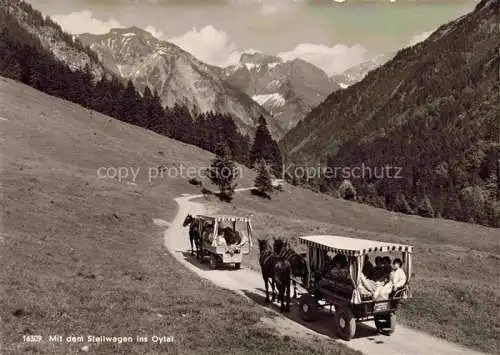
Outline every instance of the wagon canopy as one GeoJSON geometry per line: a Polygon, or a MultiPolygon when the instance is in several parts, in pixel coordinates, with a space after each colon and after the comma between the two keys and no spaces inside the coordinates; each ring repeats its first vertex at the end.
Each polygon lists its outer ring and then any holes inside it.
{"type": "Polygon", "coordinates": [[[243,252],[249,252],[251,247],[253,246],[253,240],[252,236],[253,232],[253,227],[249,216],[219,215],[213,215],[209,216],[205,215],[196,215],[195,218],[202,220],[209,223],[213,225],[214,229],[211,235],[213,238],[211,241],[212,246],[215,247],[219,244],[217,235],[218,236],[221,229],[230,225],[232,229],[240,234],[242,239],[241,243],[239,245],[244,249],[243,252]]]}
{"type": "Polygon", "coordinates": [[[251,218],[249,217],[245,217],[229,215],[215,215],[209,216],[201,215],[197,215],[196,218],[199,218],[208,221],[221,221],[242,222],[251,222],[251,218]]]}
{"type": "Polygon", "coordinates": [[[320,249],[334,251],[332,252],[353,256],[363,255],[375,252],[404,252],[411,253],[413,248],[412,246],[400,244],[385,242],[362,239],[328,235],[316,235],[310,236],[300,237],[300,243],[320,249]]]}

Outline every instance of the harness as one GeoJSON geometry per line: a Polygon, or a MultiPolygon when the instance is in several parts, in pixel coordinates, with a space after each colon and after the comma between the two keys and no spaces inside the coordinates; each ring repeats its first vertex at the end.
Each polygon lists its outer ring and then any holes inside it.
{"type": "Polygon", "coordinates": [[[274,253],[272,251],[268,250],[266,251],[265,251],[261,257],[261,264],[264,265],[273,257],[274,253]]]}
{"type": "Polygon", "coordinates": [[[296,255],[297,255],[295,251],[290,248],[287,248],[287,249],[280,252],[280,256],[289,260],[290,260],[296,255]]]}

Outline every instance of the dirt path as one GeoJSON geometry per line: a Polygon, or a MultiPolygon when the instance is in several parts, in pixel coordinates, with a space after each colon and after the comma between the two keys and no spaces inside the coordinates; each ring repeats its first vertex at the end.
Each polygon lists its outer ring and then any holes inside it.
{"type": "MultiPolygon", "coordinates": [[[[389,337],[377,334],[372,323],[359,324],[356,337],[349,342],[338,339],[333,330],[333,317],[327,310],[318,322],[312,323],[306,323],[299,319],[293,306],[290,313],[272,320],[268,319],[264,322],[269,326],[274,327],[284,335],[306,337],[311,336],[332,338],[366,354],[375,355],[401,355],[447,355],[455,354],[474,355],[479,353],[408,328],[398,325],[394,334],[389,337]]],[[[202,214],[208,212],[203,204],[189,201],[200,197],[203,195],[182,196],[176,199],[179,206],[178,213],[168,229],[164,232],[165,244],[170,253],[185,266],[202,277],[221,287],[232,290],[258,302],[262,305],[264,300],[263,281],[260,274],[244,266],[239,270],[210,270],[206,264],[201,264],[194,258],[189,255],[190,247],[187,229],[182,227],[183,221],[187,214],[202,214]]],[[[247,189],[240,189],[236,191],[249,190],[247,189]]],[[[277,305],[273,309],[278,309],[277,305]]]]}

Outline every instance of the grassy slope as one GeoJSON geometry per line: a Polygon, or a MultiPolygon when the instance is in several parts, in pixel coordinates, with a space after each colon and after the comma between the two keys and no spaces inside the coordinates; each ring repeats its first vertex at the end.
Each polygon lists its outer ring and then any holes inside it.
{"type": "MultiPolygon", "coordinates": [[[[439,337],[484,351],[494,353],[499,346],[500,336],[500,305],[498,301],[500,291],[497,285],[500,266],[500,230],[476,225],[439,219],[429,219],[395,213],[348,201],[332,198],[325,195],[287,185],[284,192],[273,196],[271,201],[258,199],[247,192],[239,194],[234,201],[235,208],[212,200],[213,207],[233,213],[254,214],[254,223],[257,237],[281,236],[291,239],[293,244],[297,247],[297,237],[306,234],[334,234],[371,239],[403,242],[415,246],[413,292],[414,299],[401,310],[401,318],[404,323],[439,337]]],[[[258,268],[257,253],[255,250],[249,263],[254,268],[258,268]]]]}
{"type": "Polygon", "coordinates": [[[173,345],[146,344],[90,345],[90,352],[158,353],[170,350],[183,353],[218,353],[279,352],[295,354],[320,353],[355,354],[354,352],[334,342],[312,343],[305,340],[287,340],[259,326],[259,318],[265,314],[264,310],[232,293],[215,287],[182,268],[163,248],[163,228],[153,224],[154,217],[171,221],[177,208],[171,198],[185,192],[191,193],[198,191],[183,179],[165,178],[147,182],[147,167],[182,165],[187,166],[207,165],[212,155],[201,150],[122,123],[67,102],[44,95],[28,87],[0,78],[0,116],[9,120],[1,120],[1,237],[2,259],[0,315],[4,324],[2,353],[19,353],[25,351],[59,354],[75,353],[85,344],[47,343],[35,344],[23,343],[22,334],[77,336],[97,335],[116,336],[175,336],[173,345]],[[97,179],[96,170],[102,166],[142,168],[136,185],[111,179],[97,179]]]}

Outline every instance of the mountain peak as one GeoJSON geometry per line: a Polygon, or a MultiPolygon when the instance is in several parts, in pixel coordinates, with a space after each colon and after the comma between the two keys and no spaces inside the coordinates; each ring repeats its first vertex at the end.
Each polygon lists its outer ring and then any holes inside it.
{"type": "Polygon", "coordinates": [[[500,8],[500,0],[482,0],[482,2],[481,0],[477,6],[476,4],[475,11],[479,11],[485,8],[489,8],[490,7],[495,8],[495,9],[497,12],[500,8]]]}
{"type": "Polygon", "coordinates": [[[240,64],[244,64],[265,65],[276,63],[282,63],[283,61],[280,57],[269,55],[263,53],[257,52],[253,53],[243,53],[240,58],[240,64]]]}
{"type": "Polygon", "coordinates": [[[152,34],[136,26],[130,26],[132,27],[120,28],[113,28],[108,32],[111,34],[127,35],[128,34],[143,36],[152,36],[152,34]]]}

